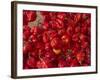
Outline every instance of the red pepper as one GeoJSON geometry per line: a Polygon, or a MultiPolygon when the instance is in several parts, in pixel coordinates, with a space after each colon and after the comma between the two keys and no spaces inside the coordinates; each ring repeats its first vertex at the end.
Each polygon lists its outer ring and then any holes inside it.
{"type": "Polygon", "coordinates": [[[45,68],[49,68],[68,67],[72,67],[87,66],[91,65],[91,57],[90,59],[91,51],[91,46],[90,48],[91,42],[91,14],[87,13],[80,13],[62,12],[54,12],[44,11],[40,11],[24,10],[23,13],[23,69],[45,68]],[[43,19],[42,19],[43,21],[42,22],[40,18],[39,20],[38,19],[40,15],[41,15],[43,19]],[[42,23],[37,23],[37,20],[39,21],[42,23]],[[29,22],[32,22],[31,26],[30,26],[29,22]],[[39,25],[35,25],[35,23],[36,23],[39,25]],[[40,14],[38,14],[39,12],[40,14]]]}

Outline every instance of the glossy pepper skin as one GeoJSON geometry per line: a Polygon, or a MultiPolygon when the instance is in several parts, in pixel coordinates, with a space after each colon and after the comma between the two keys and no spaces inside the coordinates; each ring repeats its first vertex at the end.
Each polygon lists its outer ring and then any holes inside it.
{"type": "Polygon", "coordinates": [[[28,21],[29,22],[35,21],[37,16],[35,11],[25,10],[23,12],[23,25],[28,25],[28,21]]]}
{"type": "Polygon", "coordinates": [[[44,11],[40,11],[24,10],[23,13],[23,69],[32,69],[45,68],[70,67],[74,67],[87,66],[91,65],[90,55],[91,55],[90,51],[91,41],[90,43],[91,37],[91,14],[87,13],[80,13],[62,12],[54,12],[44,11]],[[32,25],[30,27],[30,23],[35,23],[32,25]],[[37,24],[38,25],[34,25],[36,22],[37,24]],[[38,17],[40,17],[41,15],[42,19],[38,17]]]}

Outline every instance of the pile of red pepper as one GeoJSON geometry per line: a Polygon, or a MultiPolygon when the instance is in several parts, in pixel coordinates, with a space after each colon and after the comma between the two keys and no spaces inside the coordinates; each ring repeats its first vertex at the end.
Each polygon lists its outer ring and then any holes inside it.
{"type": "Polygon", "coordinates": [[[91,65],[90,55],[91,39],[91,14],[87,13],[81,13],[63,12],[59,12],[41,11],[23,10],[23,69],[48,68],[68,67],[89,66],[91,65]],[[33,25],[31,28],[29,25],[30,22],[35,22],[38,16],[37,12],[38,14],[39,12],[43,19],[42,20],[40,24],[38,21],[38,25],[33,25]]]}

